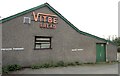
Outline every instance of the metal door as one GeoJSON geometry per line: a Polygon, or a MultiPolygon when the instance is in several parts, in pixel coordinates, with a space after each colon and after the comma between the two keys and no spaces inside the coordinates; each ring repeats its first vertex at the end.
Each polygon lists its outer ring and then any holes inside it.
{"type": "Polygon", "coordinates": [[[97,45],[96,43],[96,62],[105,62],[106,60],[106,45],[102,43],[98,43],[97,45]]]}

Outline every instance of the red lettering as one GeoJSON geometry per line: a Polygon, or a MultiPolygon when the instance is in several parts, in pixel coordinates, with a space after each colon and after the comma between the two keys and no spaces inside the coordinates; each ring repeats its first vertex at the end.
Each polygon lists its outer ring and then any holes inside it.
{"type": "Polygon", "coordinates": [[[32,12],[34,21],[38,21],[39,19],[40,23],[39,27],[42,28],[52,29],[56,29],[56,24],[58,19],[57,18],[50,15],[51,14],[38,13],[37,14],[34,12],[32,12]]]}
{"type": "Polygon", "coordinates": [[[56,25],[53,25],[53,29],[56,29],[56,25]]]}
{"type": "Polygon", "coordinates": [[[40,23],[42,20],[42,16],[40,16],[40,23]]]}
{"type": "Polygon", "coordinates": [[[34,11],[33,13],[33,17],[35,21],[38,21],[39,14],[36,15],[34,11]]]}
{"type": "Polygon", "coordinates": [[[40,23],[40,28],[42,28],[42,23],[40,23]]]}
{"type": "Polygon", "coordinates": [[[48,17],[48,23],[52,23],[52,17],[48,17]]]}
{"type": "Polygon", "coordinates": [[[53,18],[53,23],[57,24],[55,23],[57,23],[57,18],[53,18]]]}
{"type": "Polygon", "coordinates": [[[43,16],[43,19],[45,23],[47,20],[47,18],[46,20],[47,16],[43,16]]]}
{"type": "Polygon", "coordinates": [[[50,23],[49,28],[52,28],[52,24],[51,25],[50,23]]]}

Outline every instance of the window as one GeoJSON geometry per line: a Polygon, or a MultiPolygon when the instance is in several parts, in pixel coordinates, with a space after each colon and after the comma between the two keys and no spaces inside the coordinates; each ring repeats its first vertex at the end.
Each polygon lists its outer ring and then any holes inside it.
{"type": "Polygon", "coordinates": [[[23,22],[25,24],[30,24],[31,22],[31,18],[29,17],[24,17],[23,22]]]}
{"type": "Polygon", "coordinates": [[[51,37],[39,36],[35,36],[35,49],[50,49],[51,47],[51,37]]]}

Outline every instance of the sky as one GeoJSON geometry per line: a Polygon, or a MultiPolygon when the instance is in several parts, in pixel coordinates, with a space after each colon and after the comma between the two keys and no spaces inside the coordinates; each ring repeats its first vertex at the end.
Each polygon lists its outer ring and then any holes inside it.
{"type": "Polygon", "coordinates": [[[37,6],[43,4],[47,2],[48,3],[60,13],[66,18],[80,30],[97,36],[100,37],[104,38],[108,38],[110,35],[111,37],[114,36],[115,38],[115,35],[118,36],[118,3],[120,0],[2,0],[0,3],[0,8],[1,12],[0,13],[1,19],[4,18],[5,18],[18,13],[23,11],[37,6]]]}

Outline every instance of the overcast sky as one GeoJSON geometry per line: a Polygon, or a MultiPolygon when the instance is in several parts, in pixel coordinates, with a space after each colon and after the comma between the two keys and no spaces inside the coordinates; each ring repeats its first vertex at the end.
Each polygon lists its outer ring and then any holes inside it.
{"type": "Polygon", "coordinates": [[[109,36],[110,35],[118,35],[118,3],[120,0],[2,0],[0,3],[0,16],[3,18],[10,16],[23,11],[37,6],[42,4],[46,2],[50,4],[53,7],[66,18],[73,24],[82,31],[87,32],[94,35],[101,37],[105,36],[105,38],[109,36]]]}

